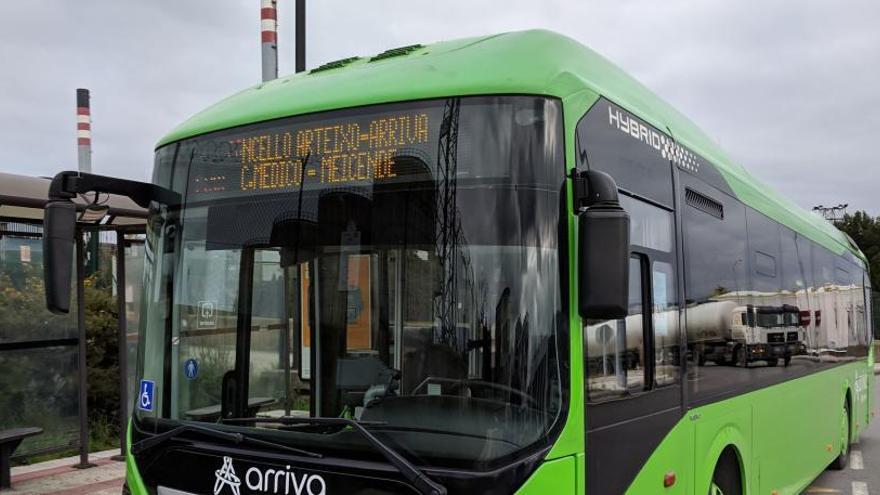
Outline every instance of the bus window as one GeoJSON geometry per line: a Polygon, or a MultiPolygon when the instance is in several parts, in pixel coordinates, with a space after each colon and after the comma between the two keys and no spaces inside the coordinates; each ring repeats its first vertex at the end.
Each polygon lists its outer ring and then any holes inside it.
{"type": "MultiPolygon", "coordinates": [[[[596,363],[606,363],[609,358],[601,345],[609,345],[601,338],[610,338],[612,330],[616,331],[618,324],[626,328],[626,355],[631,357],[636,354],[634,347],[638,341],[637,354],[642,361],[653,362],[652,369],[642,370],[638,382],[628,387],[621,385],[618,390],[659,387],[675,383],[679,376],[679,333],[676,272],[674,266],[673,216],[671,211],[624,194],[620,196],[621,203],[630,215],[630,237],[633,248],[637,253],[631,262],[630,277],[630,314],[626,319],[611,323],[605,322],[587,327],[587,332],[594,331],[593,335],[587,335],[588,368],[602,375],[607,370],[596,363]],[[649,318],[643,318],[643,307],[653,315],[649,318]],[[641,346],[647,341],[648,352],[641,346]],[[643,298],[650,298],[642,306],[643,298]]],[[[631,375],[628,380],[635,380],[631,375]]]]}
{"type": "Polygon", "coordinates": [[[644,275],[642,259],[634,256],[630,259],[629,280],[629,313],[627,317],[615,320],[589,322],[584,329],[585,337],[588,400],[595,402],[628,394],[629,392],[644,389],[644,361],[645,353],[643,335],[643,289],[642,282],[644,275]]]}
{"type": "Polygon", "coordinates": [[[880,340],[880,321],[877,320],[880,316],[876,311],[880,302],[880,292],[879,292],[869,287],[867,288],[869,296],[868,302],[870,309],[870,316],[869,320],[873,333],[873,338],[876,340],[880,340]]]}
{"type": "Polygon", "coordinates": [[[637,200],[629,196],[620,195],[620,203],[630,215],[630,227],[631,245],[665,253],[671,253],[673,249],[673,231],[672,224],[673,220],[671,212],[645,202],[637,200]]]}
{"type": "Polygon", "coordinates": [[[753,316],[747,310],[745,298],[749,277],[748,273],[749,260],[746,242],[746,213],[743,205],[718,191],[686,177],[682,179],[683,192],[689,189],[703,197],[705,202],[716,205],[723,214],[715,216],[696,202],[687,202],[682,211],[684,242],[685,298],[689,396],[692,403],[720,393],[748,381],[747,375],[732,366],[734,349],[743,343],[742,333],[753,316]]]}
{"type": "Polygon", "coordinates": [[[280,264],[280,254],[278,249],[255,249],[253,254],[252,295],[251,305],[249,387],[250,397],[258,397],[267,402],[285,401],[286,389],[283,370],[290,369],[289,345],[290,329],[285,313],[285,301],[283,296],[284,272],[280,264]]]}
{"type": "Polygon", "coordinates": [[[653,261],[652,266],[652,301],[655,367],[654,372],[654,385],[659,386],[669,385],[677,382],[679,371],[679,351],[678,308],[676,303],[675,286],[675,273],[671,264],[666,262],[653,261]]]}
{"type": "Polygon", "coordinates": [[[630,215],[630,228],[631,244],[651,262],[652,325],[654,353],[654,386],[660,386],[671,384],[677,380],[679,372],[679,338],[676,272],[674,266],[673,215],[670,211],[626,195],[621,195],[620,202],[630,215]]]}
{"type": "Polygon", "coordinates": [[[630,129],[638,135],[650,136],[656,142],[669,139],[666,134],[654,128],[644,121],[607,100],[600,99],[586,114],[577,125],[579,155],[583,160],[578,167],[586,168],[588,162],[591,169],[604,171],[614,177],[620,188],[664,205],[672,207],[673,203],[671,164],[668,158],[641,139],[634,139],[630,129]]]}

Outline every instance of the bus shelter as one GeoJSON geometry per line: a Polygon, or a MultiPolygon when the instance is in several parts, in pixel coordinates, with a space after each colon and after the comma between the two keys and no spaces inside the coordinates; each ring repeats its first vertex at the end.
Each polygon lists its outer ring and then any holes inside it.
{"type": "Polygon", "coordinates": [[[70,314],[55,315],[46,310],[43,289],[42,220],[51,179],[0,173],[0,430],[19,427],[41,427],[44,434],[27,439],[15,453],[15,457],[25,457],[78,448],[80,453],[80,467],[88,467],[87,335],[85,301],[85,284],[103,270],[118,312],[117,331],[119,357],[120,443],[124,449],[124,426],[130,407],[127,392],[131,378],[127,364],[136,344],[136,324],[143,258],[143,240],[146,211],[124,197],[102,194],[95,196],[91,194],[77,198],[77,228],[75,289],[70,314]]]}

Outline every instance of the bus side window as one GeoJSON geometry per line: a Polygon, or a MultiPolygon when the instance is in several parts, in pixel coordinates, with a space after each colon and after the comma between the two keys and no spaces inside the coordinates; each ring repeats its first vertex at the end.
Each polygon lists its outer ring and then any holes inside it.
{"type": "Polygon", "coordinates": [[[673,213],[664,208],[622,193],[620,197],[621,204],[630,213],[630,235],[633,252],[630,262],[629,315],[624,319],[604,322],[588,321],[584,329],[586,357],[588,400],[594,402],[618,396],[625,392],[647,390],[677,383],[680,378],[680,340],[678,311],[677,278],[674,261],[673,213]]]}
{"type": "Polygon", "coordinates": [[[675,273],[671,263],[658,261],[652,261],[652,308],[654,352],[655,363],[654,374],[654,384],[659,387],[675,383],[678,379],[679,371],[680,340],[678,329],[678,307],[676,303],[675,280],[675,273]]]}
{"type": "Polygon", "coordinates": [[[873,323],[874,322],[872,298],[873,292],[867,272],[863,272],[863,286],[865,306],[865,320],[866,324],[864,337],[867,344],[870,346],[873,338],[875,329],[873,323]]]}
{"type": "Polygon", "coordinates": [[[645,356],[643,333],[644,290],[643,285],[645,265],[641,257],[633,256],[630,260],[629,287],[629,313],[627,317],[615,320],[599,321],[589,320],[584,328],[584,333],[587,376],[587,395],[589,401],[596,402],[625,395],[632,391],[639,391],[644,388],[645,356]]]}
{"type": "Polygon", "coordinates": [[[868,291],[869,295],[868,303],[871,308],[871,317],[870,321],[872,332],[869,338],[870,343],[871,338],[880,340],[880,321],[877,320],[880,316],[877,312],[877,308],[880,307],[880,291],[877,291],[869,287],[868,291]]]}

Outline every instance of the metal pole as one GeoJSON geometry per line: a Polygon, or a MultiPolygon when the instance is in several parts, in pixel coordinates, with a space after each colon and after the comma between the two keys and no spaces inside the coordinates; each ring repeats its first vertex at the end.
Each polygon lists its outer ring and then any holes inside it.
{"type": "Polygon", "coordinates": [[[80,88],[76,90],[77,98],[77,132],[78,154],[78,168],[80,172],[91,173],[91,137],[90,104],[90,95],[89,90],[80,88]]]}
{"type": "Polygon", "coordinates": [[[299,73],[305,71],[306,39],[306,4],[305,0],[296,0],[295,25],[295,72],[299,73]]]}
{"type": "Polygon", "coordinates": [[[126,424],[128,416],[128,406],[127,389],[128,385],[127,362],[127,328],[126,305],[126,280],[125,257],[125,238],[123,232],[116,231],[117,240],[116,275],[118,314],[118,362],[120,376],[119,381],[120,387],[119,416],[120,420],[119,429],[120,452],[119,456],[114,456],[114,460],[124,460],[126,452],[126,424]]]}
{"type": "Polygon", "coordinates": [[[278,75],[277,62],[277,0],[261,0],[261,30],[262,64],[262,81],[264,82],[276,79],[278,75]]]}
{"type": "Polygon", "coordinates": [[[85,318],[84,287],[85,272],[84,267],[84,247],[82,238],[83,230],[76,229],[76,279],[78,340],[79,392],[80,452],[80,462],[73,467],[80,469],[85,469],[95,466],[88,461],[89,438],[87,394],[88,387],[87,372],[87,340],[85,318]]]}

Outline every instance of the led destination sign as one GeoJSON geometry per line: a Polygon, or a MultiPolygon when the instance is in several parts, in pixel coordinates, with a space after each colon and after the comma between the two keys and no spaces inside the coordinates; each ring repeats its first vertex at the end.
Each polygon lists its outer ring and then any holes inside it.
{"type": "Polygon", "coordinates": [[[211,173],[194,178],[195,192],[270,192],[300,187],[303,182],[325,185],[349,185],[374,182],[397,177],[394,158],[402,148],[422,145],[428,142],[429,117],[425,112],[387,115],[366,121],[349,119],[296,129],[273,128],[268,132],[232,139],[226,142],[223,160],[227,174],[211,173]],[[237,178],[228,175],[232,167],[237,168],[237,178]]]}

